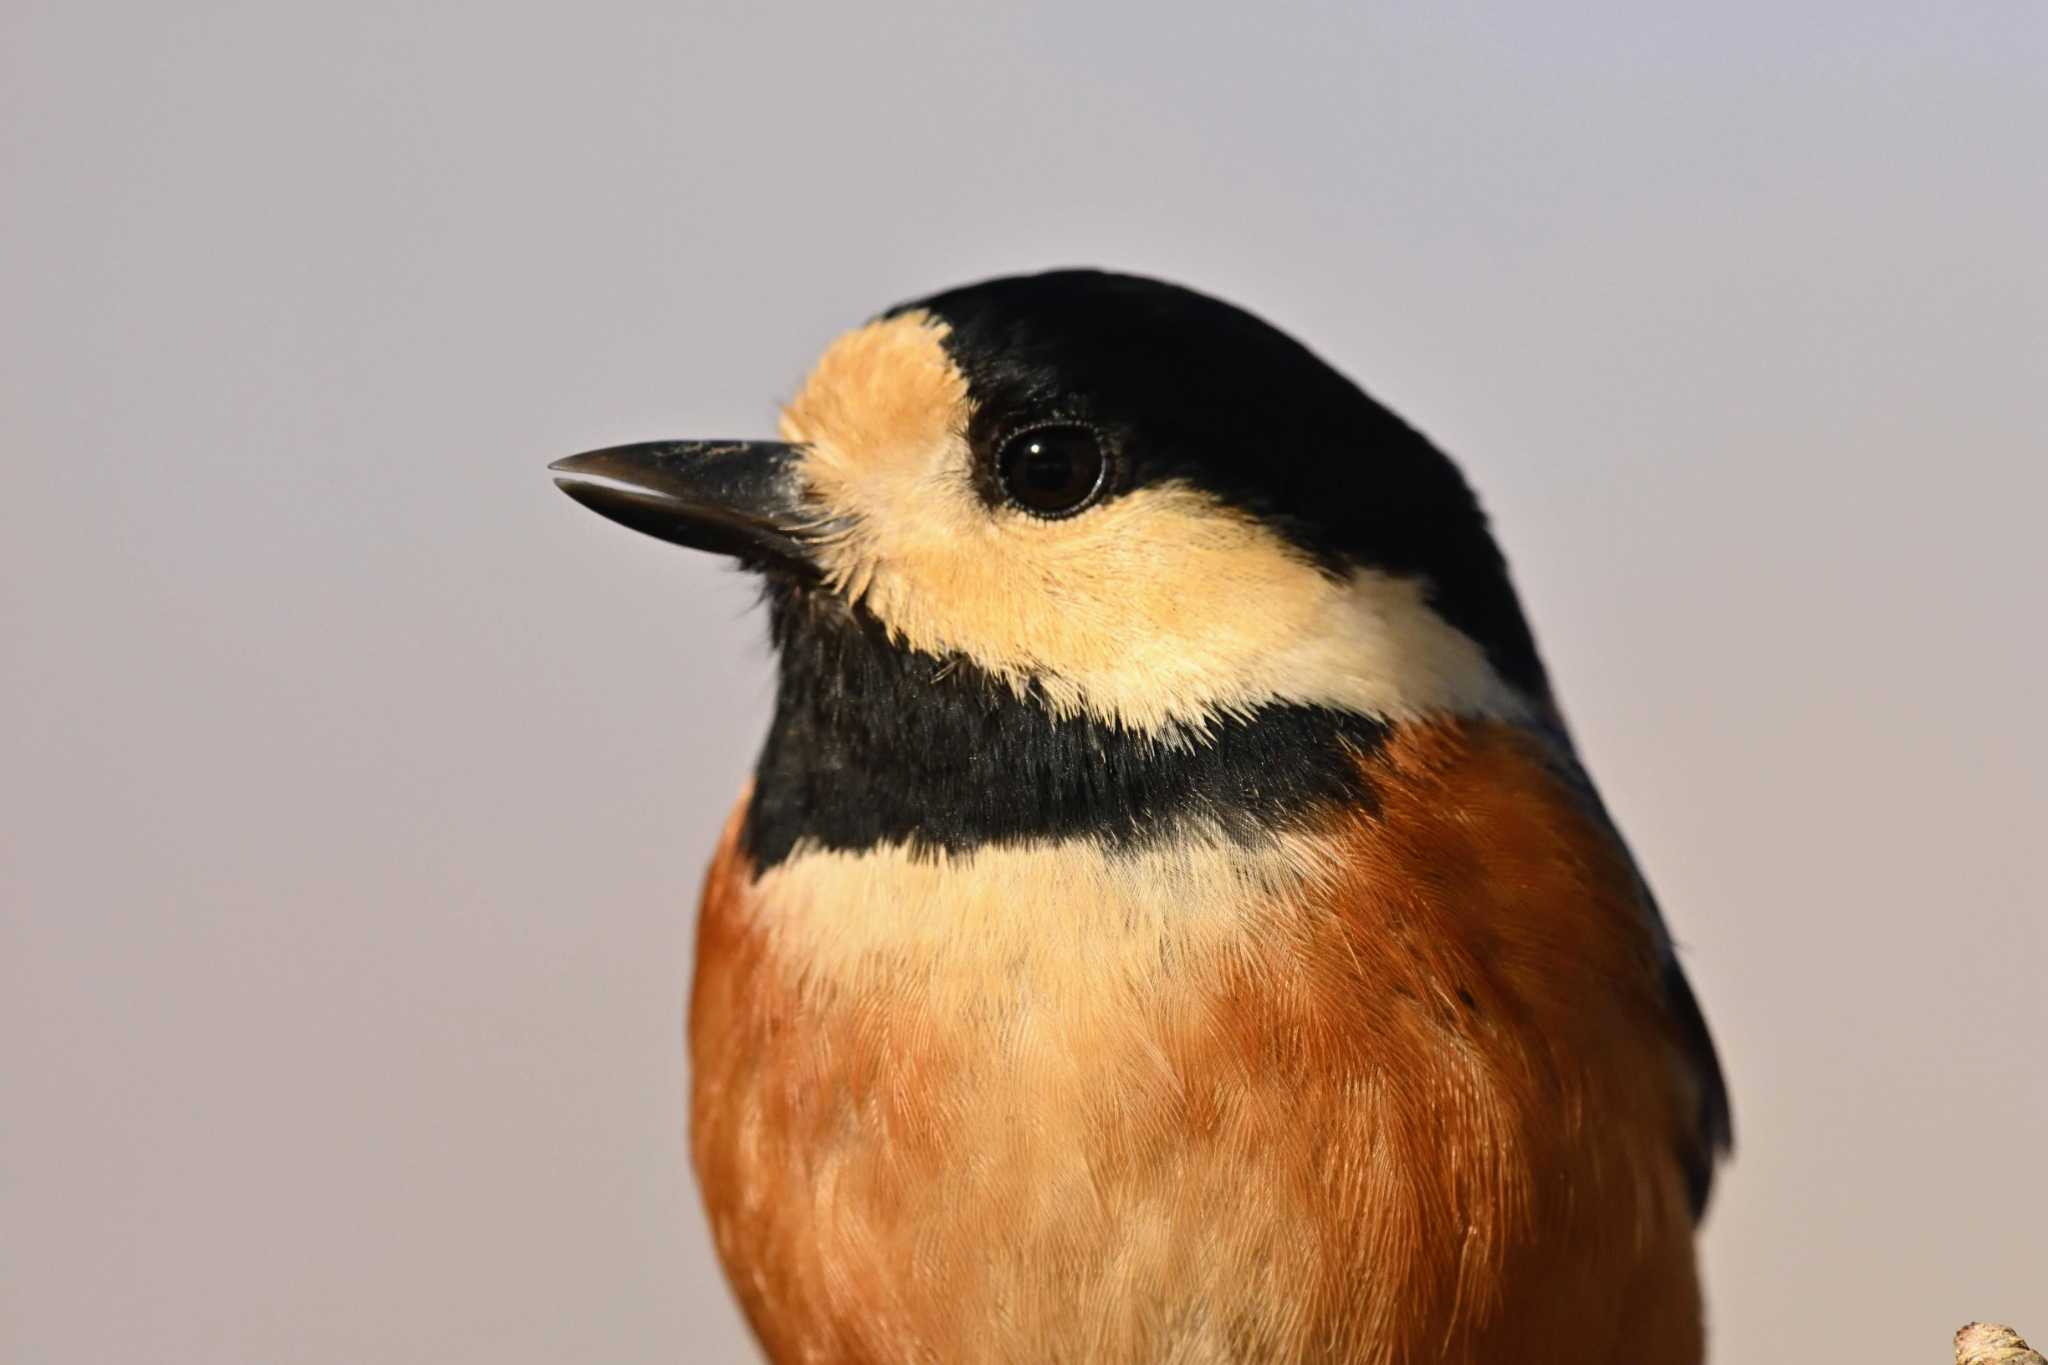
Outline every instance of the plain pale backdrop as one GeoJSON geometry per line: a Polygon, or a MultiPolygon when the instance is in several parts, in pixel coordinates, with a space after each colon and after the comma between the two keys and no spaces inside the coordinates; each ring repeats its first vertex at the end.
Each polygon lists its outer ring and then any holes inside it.
{"type": "Polygon", "coordinates": [[[1717,1360],[1939,1361],[1963,1319],[1998,1315],[2048,1336],[2048,901],[2043,528],[2048,479],[2048,11],[2036,1],[1972,4],[1107,6],[31,2],[5,0],[0,41],[0,1357],[10,1362],[728,1362],[751,1352],[714,1264],[684,1160],[681,1018],[699,868],[765,725],[771,678],[749,586],[707,561],[608,526],[554,492],[549,458],[634,437],[759,435],[828,338],[894,300],[997,272],[1088,262],[1168,276],[1236,299],[1298,334],[1458,456],[1491,506],[1585,751],[1664,901],[1729,1067],[1741,1139],[1705,1232],[1717,1360]]]}

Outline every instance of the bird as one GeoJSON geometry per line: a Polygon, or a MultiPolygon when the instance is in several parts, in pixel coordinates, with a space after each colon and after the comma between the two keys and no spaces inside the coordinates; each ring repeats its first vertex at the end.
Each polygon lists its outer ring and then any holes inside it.
{"type": "Polygon", "coordinates": [[[777,662],[773,719],[703,881],[688,1017],[691,1153],[718,1256],[761,1348],[773,1362],[1698,1362],[1705,1348],[1695,1233],[1733,1127],[1720,1062],[1656,902],[1577,754],[1490,524],[1465,476],[1431,441],[1294,338],[1235,305],[1152,278],[1078,268],[984,280],[893,307],[833,341],[782,409],[777,440],[653,441],[578,454],[549,466],[563,492],[611,520],[678,545],[718,552],[759,577],[777,662]]]}

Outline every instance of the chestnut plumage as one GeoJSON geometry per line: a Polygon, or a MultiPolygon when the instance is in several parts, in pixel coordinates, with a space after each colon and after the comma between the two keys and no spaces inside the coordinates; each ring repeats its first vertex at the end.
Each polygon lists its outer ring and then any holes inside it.
{"type": "Polygon", "coordinates": [[[631,446],[564,461],[565,491],[636,530],[734,556],[763,575],[779,668],[776,710],[755,773],[720,842],[705,887],[690,1017],[693,1153],[721,1256],[764,1347],[775,1361],[1698,1362],[1703,1338],[1692,1232],[1731,1129],[1719,1064],[1654,902],[1574,751],[1503,561],[1469,485],[1434,446],[1294,340],[1228,304],[1149,279],[1065,270],[992,281],[899,306],[835,342],[785,410],[779,442],[631,446]]]}

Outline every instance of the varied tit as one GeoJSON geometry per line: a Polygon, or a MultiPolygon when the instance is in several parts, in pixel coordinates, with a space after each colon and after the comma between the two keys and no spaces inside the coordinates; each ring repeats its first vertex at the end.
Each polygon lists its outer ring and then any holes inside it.
{"type": "Polygon", "coordinates": [[[979,283],[898,307],[833,343],[783,414],[779,441],[664,442],[595,451],[554,465],[562,489],[602,515],[675,543],[726,552],[763,577],[780,667],[775,715],[755,773],[720,839],[703,892],[690,1023],[693,1154],[721,1258],[754,1329],[775,1362],[1697,1362],[1703,1348],[1693,1231],[1731,1127],[1718,1061],[1655,905],[1574,752],[1501,556],[1467,483],[1433,445],[1292,339],[1231,305],[1151,279],[1068,270],[979,283]]]}

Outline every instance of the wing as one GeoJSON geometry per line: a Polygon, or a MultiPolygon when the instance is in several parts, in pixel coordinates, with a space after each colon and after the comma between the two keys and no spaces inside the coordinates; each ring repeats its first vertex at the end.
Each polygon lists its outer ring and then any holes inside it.
{"type": "Polygon", "coordinates": [[[1612,837],[1634,873],[1641,910],[1652,927],[1662,958],[1662,976],[1667,1008],[1679,1047],[1678,1063],[1695,1098],[1696,1111],[1689,1142],[1681,1150],[1695,1218],[1705,1211],[1717,1162],[1733,1150],[1732,1113],[1721,1065],[1704,1017],[1678,959],[1677,950],[1654,897],[1625,841],[1560,722],[1544,728],[1557,775],[1612,837]]]}

